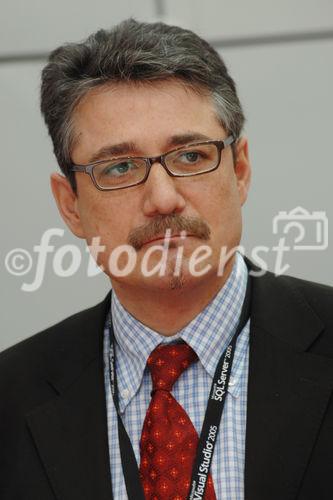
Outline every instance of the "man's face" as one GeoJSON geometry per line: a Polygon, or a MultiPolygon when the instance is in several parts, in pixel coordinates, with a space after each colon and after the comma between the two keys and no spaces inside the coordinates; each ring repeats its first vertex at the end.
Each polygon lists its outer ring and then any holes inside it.
{"type": "MultiPolygon", "coordinates": [[[[246,142],[243,138],[238,145],[238,162],[234,164],[231,146],[223,150],[219,168],[213,172],[186,178],[170,177],[160,163],[153,164],[146,182],[140,185],[110,192],[97,190],[89,176],[83,173],[76,173],[78,191],[77,198],[73,196],[72,214],[63,215],[74,233],[91,244],[93,237],[100,237],[100,244],[105,246],[105,251],[99,253],[98,260],[112,280],[122,286],[153,287],[157,289],[192,286],[204,280],[216,278],[220,261],[221,248],[232,249],[238,245],[241,237],[241,206],[246,198],[250,176],[246,142]],[[151,234],[152,222],[161,222],[159,230],[165,219],[172,235],[179,233],[172,221],[171,214],[175,218],[181,216],[189,221],[189,235],[184,240],[175,235],[170,240],[165,276],[142,276],[142,263],[145,253],[153,245],[164,241],[151,241],[162,234],[151,234]],[[139,229],[140,248],[136,250],[136,266],[129,275],[120,277],[113,276],[109,269],[109,258],[114,249],[131,241],[129,237],[139,229]],[[209,267],[209,272],[200,277],[192,276],[189,266],[189,260],[194,251],[201,245],[209,245],[212,253],[195,270],[209,267]],[[182,261],[177,278],[173,278],[177,254],[183,246],[182,261]],[[198,232],[198,228],[207,230],[206,234],[198,232]]],[[[78,139],[72,151],[72,159],[75,164],[88,164],[91,157],[103,146],[118,146],[119,156],[157,156],[183,144],[200,140],[221,140],[228,136],[218,121],[211,100],[194,92],[175,80],[168,80],[149,84],[115,84],[106,88],[90,91],[80,103],[74,114],[74,124],[78,139]]],[[[148,265],[151,269],[161,258],[160,251],[151,254],[148,265]]],[[[57,177],[53,176],[53,188],[59,207],[62,203],[57,184],[57,177]]],[[[118,264],[125,264],[127,259],[124,254],[118,264]]]]}

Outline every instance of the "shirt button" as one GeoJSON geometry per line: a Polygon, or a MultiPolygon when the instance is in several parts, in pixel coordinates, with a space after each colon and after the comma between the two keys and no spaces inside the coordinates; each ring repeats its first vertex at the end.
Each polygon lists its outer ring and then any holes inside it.
{"type": "Polygon", "coordinates": [[[232,386],[231,387],[235,385],[236,382],[234,377],[230,376],[229,382],[228,386],[232,386]]]}
{"type": "Polygon", "coordinates": [[[121,393],[121,394],[124,399],[128,399],[130,395],[130,391],[127,389],[123,389],[121,393]]]}

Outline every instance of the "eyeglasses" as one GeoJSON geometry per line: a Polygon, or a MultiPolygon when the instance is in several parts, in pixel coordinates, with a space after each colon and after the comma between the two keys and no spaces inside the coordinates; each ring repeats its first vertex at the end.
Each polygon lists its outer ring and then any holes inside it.
{"type": "Polygon", "coordinates": [[[70,170],[74,172],[83,172],[89,175],[97,189],[102,190],[113,190],[122,189],[135,186],[144,183],[148,177],[152,165],[157,162],[161,164],[169,175],[173,177],[186,177],[204,174],[213,171],[218,168],[221,161],[221,153],[223,149],[232,144],[235,140],[232,135],[223,140],[211,140],[203,142],[194,143],[177,148],[159,156],[153,157],[122,157],[100,160],[89,165],[72,165],[70,170]]]}

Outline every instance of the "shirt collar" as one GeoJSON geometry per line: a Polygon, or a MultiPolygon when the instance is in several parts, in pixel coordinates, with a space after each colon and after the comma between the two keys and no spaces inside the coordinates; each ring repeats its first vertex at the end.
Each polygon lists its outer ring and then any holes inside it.
{"type": "MultiPolygon", "coordinates": [[[[113,290],[111,306],[112,319],[117,351],[117,374],[119,393],[119,406],[122,413],[140,387],[148,356],[159,344],[169,343],[182,340],[188,343],[194,350],[207,373],[213,378],[217,363],[220,357],[230,341],[236,330],[245,295],[248,273],[245,262],[240,253],[236,252],[234,265],[227,281],[210,303],[187,325],[176,334],[171,337],[165,337],[140,322],[129,313],[122,305],[113,290]],[[127,398],[121,395],[127,393],[127,398]]],[[[232,394],[237,395],[236,376],[227,390],[232,394]]]]}

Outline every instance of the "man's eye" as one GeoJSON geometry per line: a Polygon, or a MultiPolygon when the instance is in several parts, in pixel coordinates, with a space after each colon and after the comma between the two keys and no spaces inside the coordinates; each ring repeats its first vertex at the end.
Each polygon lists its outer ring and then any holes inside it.
{"type": "Polygon", "coordinates": [[[103,169],[102,175],[105,176],[111,176],[118,177],[126,174],[131,172],[135,168],[135,164],[132,162],[128,161],[125,161],[114,164],[111,164],[107,166],[103,169]]]}
{"type": "Polygon", "coordinates": [[[202,154],[196,151],[185,151],[187,152],[182,152],[179,156],[179,160],[183,162],[194,163],[195,163],[201,160],[202,158],[202,154]]]}

